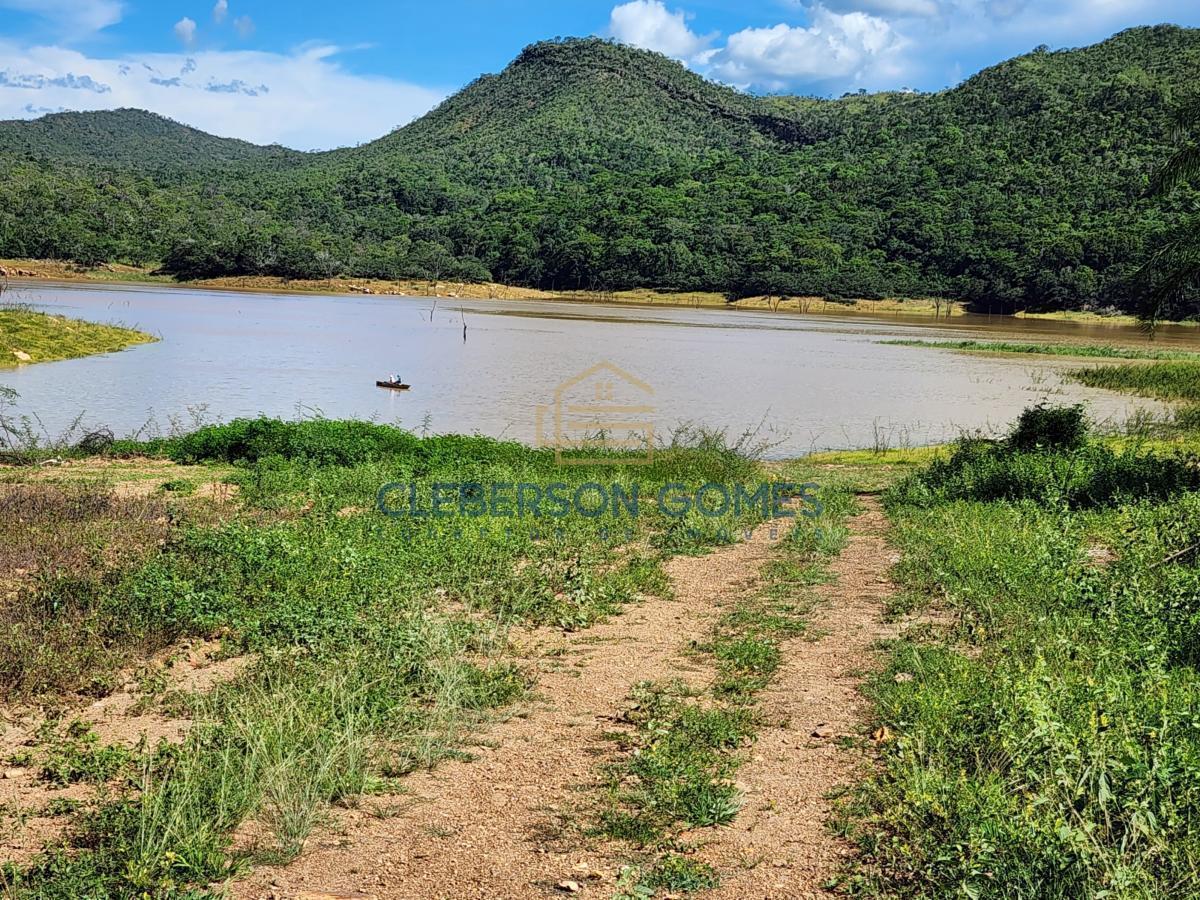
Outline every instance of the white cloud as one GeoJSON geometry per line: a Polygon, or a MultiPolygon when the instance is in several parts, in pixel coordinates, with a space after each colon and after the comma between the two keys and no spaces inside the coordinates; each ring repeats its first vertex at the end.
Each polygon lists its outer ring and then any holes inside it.
{"type": "MultiPolygon", "coordinates": [[[[942,11],[942,7],[938,0],[825,0],[824,7],[835,12],[863,12],[887,18],[892,17],[902,18],[913,17],[926,18],[938,16],[942,11]]],[[[998,3],[1006,0],[997,0],[998,3]]]]}
{"type": "Polygon", "coordinates": [[[397,80],[349,74],[337,61],[338,48],[330,45],[307,45],[288,53],[249,51],[137,54],[119,58],[92,58],[70,48],[50,46],[23,48],[0,39],[3,81],[0,85],[0,118],[28,118],[40,109],[94,110],[133,107],[150,110],[215,134],[306,149],[342,146],[373,139],[433,108],[446,93],[397,80]]]}
{"type": "Polygon", "coordinates": [[[215,23],[219,24],[223,23],[227,16],[229,7],[228,0],[216,0],[212,10],[212,16],[215,23]]]}
{"type": "Polygon", "coordinates": [[[1076,25],[1099,18],[1149,16],[1157,21],[1165,14],[1169,17],[1180,4],[1180,0],[1036,0],[895,0],[787,0],[788,4],[799,9],[812,9],[819,5],[836,12],[864,12],[888,19],[937,18],[952,26],[966,21],[984,19],[1003,23],[1013,21],[1036,27],[1052,24],[1056,27],[1072,22],[1076,25]]]}
{"type": "Polygon", "coordinates": [[[848,89],[900,89],[916,85],[934,90],[958,83],[966,75],[1044,44],[1054,47],[1079,46],[1099,41],[1124,28],[1166,21],[1187,25],[1200,25],[1200,13],[1195,0],[777,0],[782,7],[790,9],[777,24],[742,29],[719,41],[719,35],[697,35],[686,8],[669,9],[662,0],[634,0],[613,7],[607,34],[622,42],[670,54],[704,75],[747,89],[837,94],[848,89]]]}
{"type": "Polygon", "coordinates": [[[661,0],[633,0],[613,8],[611,13],[608,34],[620,42],[645,49],[653,50],[678,59],[687,60],[699,53],[711,42],[712,36],[703,37],[696,34],[688,27],[686,14],[680,10],[670,11],[661,0]]]}
{"type": "Polygon", "coordinates": [[[190,18],[185,16],[173,25],[173,30],[176,36],[185,46],[189,46],[194,42],[197,28],[196,22],[190,18]]]}
{"type": "Polygon", "coordinates": [[[0,8],[12,9],[35,14],[54,25],[64,37],[71,38],[81,37],[117,23],[121,20],[124,4],[121,0],[0,0],[0,8]]]}
{"type": "Polygon", "coordinates": [[[234,27],[240,37],[244,39],[248,38],[253,35],[255,28],[255,24],[249,15],[243,15],[236,18],[233,22],[234,27]]]}
{"type": "Polygon", "coordinates": [[[778,91],[793,85],[819,86],[873,84],[902,76],[905,67],[900,56],[908,42],[884,19],[861,12],[837,13],[817,6],[812,12],[810,26],[802,27],[781,24],[768,28],[750,28],[730,35],[724,47],[711,57],[711,74],[724,81],[743,87],[756,86],[778,91]]]}
{"type": "MultiPolygon", "coordinates": [[[[798,88],[835,90],[862,84],[874,85],[901,76],[906,68],[901,54],[909,42],[883,17],[858,10],[838,12],[819,4],[804,7],[810,21],[806,27],[778,24],[771,27],[748,28],[730,35],[722,46],[714,46],[718,34],[702,36],[691,30],[685,10],[669,10],[662,0],[632,0],[613,8],[607,34],[623,43],[660,52],[680,60],[708,76],[740,87],[774,90],[798,88]]],[[[926,17],[936,14],[938,0],[831,0],[843,7],[870,7],[906,17],[926,17]]],[[[980,2],[976,0],[947,0],[951,2],[980,2]]]]}

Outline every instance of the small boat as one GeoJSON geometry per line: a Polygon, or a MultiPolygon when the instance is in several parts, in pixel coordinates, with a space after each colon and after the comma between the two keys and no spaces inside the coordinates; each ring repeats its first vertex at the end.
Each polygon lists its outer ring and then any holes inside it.
{"type": "Polygon", "coordinates": [[[402,391],[410,390],[411,386],[408,384],[392,381],[381,381],[376,382],[377,387],[393,390],[402,391]]]}

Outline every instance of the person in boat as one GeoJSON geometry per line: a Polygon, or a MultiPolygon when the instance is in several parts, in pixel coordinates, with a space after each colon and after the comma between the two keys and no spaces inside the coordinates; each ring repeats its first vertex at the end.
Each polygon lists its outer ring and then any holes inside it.
{"type": "Polygon", "coordinates": [[[400,374],[394,374],[391,381],[395,384],[399,384],[403,383],[400,374]]]}

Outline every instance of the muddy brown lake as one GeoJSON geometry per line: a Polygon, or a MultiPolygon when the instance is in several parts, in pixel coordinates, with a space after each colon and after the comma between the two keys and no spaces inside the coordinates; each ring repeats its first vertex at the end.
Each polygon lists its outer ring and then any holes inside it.
{"type": "MultiPolygon", "coordinates": [[[[969,316],[945,320],[861,314],[807,315],[734,310],[615,306],[553,302],[266,294],[132,286],[38,284],[19,286],[14,299],[44,310],[99,322],[117,322],[153,333],[162,340],[114,354],[0,370],[0,382],[19,391],[19,412],[37,416],[46,432],[55,436],[78,418],[84,427],[107,426],[119,434],[152,433],[180,425],[258,415],[372,419],[430,433],[477,433],[529,443],[536,441],[540,409],[553,407],[558,386],[604,362],[613,380],[637,385],[639,407],[661,439],[686,422],[755,433],[776,458],[822,449],[917,445],[940,441],[967,430],[1003,428],[1025,407],[1042,400],[1086,403],[1097,422],[1118,424],[1138,409],[1164,409],[1151,402],[1076,385],[1063,375],[1069,368],[1102,363],[1057,357],[979,356],[880,343],[890,339],[1064,341],[1146,346],[1146,338],[1131,326],[969,316]],[[398,374],[413,387],[405,393],[380,390],[374,382],[398,374]]],[[[1177,327],[1160,331],[1155,346],[1200,350],[1200,329],[1177,327]]]]}

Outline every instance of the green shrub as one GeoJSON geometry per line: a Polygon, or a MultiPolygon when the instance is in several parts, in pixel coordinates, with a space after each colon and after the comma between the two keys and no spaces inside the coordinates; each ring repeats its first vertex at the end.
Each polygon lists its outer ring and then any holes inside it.
{"type": "Polygon", "coordinates": [[[410,456],[416,453],[421,440],[409,433],[396,428],[358,421],[310,420],[294,422],[261,418],[235,420],[226,424],[203,427],[171,442],[168,451],[171,458],[184,463],[215,461],[231,463],[254,463],[271,456],[288,460],[306,460],[319,465],[352,465],[387,456],[410,456]]]}
{"type": "Polygon", "coordinates": [[[1139,499],[1166,499],[1200,488],[1200,466],[1193,455],[1160,456],[1133,448],[1118,452],[1098,442],[1088,442],[1081,410],[1073,406],[1062,411],[1036,407],[1026,410],[1010,437],[1003,442],[968,437],[960,441],[949,458],[939,459],[890,488],[886,497],[890,504],[931,505],[959,500],[988,502],[1030,500],[1045,505],[1063,505],[1080,509],[1104,507],[1139,499]]]}
{"type": "Polygon", "coordinates": [[[1038,405],[1023,411],[1009,438],[1009,444],[1017,450],[1028,451],[1037,449],[1052,450],[1073,450],[1083,446],[1087,438],[1089,428],[1083,406],[1053,407],[1038,405]]]}

